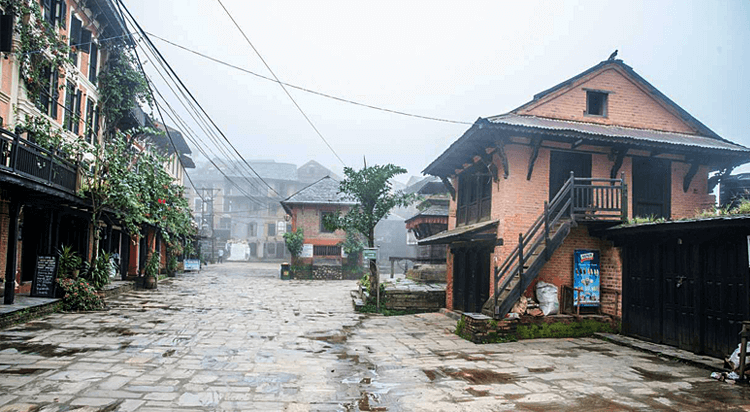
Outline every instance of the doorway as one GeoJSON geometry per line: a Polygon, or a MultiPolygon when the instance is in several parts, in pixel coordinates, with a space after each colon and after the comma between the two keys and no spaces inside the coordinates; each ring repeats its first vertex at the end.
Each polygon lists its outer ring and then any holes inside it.
{"type": "Polygon", "coordinates": [[[452,248],[451,250],[454,255],[453,274],[453,309],[465,312],[481,312],[484,303],[489,299],[490,281],[490,258],[493,248],[485,245],[452,248]]]}

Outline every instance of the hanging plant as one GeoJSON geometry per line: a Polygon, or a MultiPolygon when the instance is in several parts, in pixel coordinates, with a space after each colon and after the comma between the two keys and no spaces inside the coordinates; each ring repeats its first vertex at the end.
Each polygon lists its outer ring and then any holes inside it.
{"type": "Polygon", "coordinates": [[[73,64],[69,54],[71,50],[66,41],[66,37],[58,34],[57,27],[44,20],[40,4],[34,0],[0,0],[0,5],[6,13],[14,15],[14,33],[18,35],[19,45],[12,53],[19,62],[21,79],[30,95],[38,95],[42,88],[48,84],[49,79],[45,79],[45,69],[58,70],[64,69],[66,63],[73,64]]]}

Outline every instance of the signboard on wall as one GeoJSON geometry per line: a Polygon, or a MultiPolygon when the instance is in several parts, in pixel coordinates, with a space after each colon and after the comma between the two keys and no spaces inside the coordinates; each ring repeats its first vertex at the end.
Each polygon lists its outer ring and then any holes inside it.
{"type": "Polygon", "coordinates": [[[313,245],[311,244],[303,244],[303,247],[299,257],[304,258],[312,258],[313,256],[313,245]]]}
{"type": "Polygon", "coordinates": [[[365,248],[363,251],[363,258],[366,260],[377,260],[377,248],[365,248]]]}
{"type": "Polygon", "coordinates": [[[185,271],[199,271],[200,269],[200,260],[198,259],[185,259],[183,262],[185,271]]]}
{"type": "Polygon", "coordinates": [[[575,250],[574,255],[574,294],[573,299],[574,305],[583,307],[587,306],[592,307],[600,306],[600,256],[598,250],[575,250]]]}

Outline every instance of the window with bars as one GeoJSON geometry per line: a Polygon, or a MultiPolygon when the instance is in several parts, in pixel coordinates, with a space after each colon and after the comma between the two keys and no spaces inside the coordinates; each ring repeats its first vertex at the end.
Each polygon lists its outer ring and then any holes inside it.
{"type": "Polygon", "coordinates": [[[341,256],[341,246],[331,246],[313,245],[313,256],[341,256]]]}

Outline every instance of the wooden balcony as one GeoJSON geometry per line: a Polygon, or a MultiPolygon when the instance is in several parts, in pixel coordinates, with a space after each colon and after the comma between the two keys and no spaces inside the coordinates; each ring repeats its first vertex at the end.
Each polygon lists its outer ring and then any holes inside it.
{"type": "Polygon", "coordinates": [[[0,171],[8,173],[42,185],[57,189],[69,194],[75,195],[78,183],[78,165],[65,159],[57,154],[4,129],[0,129],[0,171]]]}

